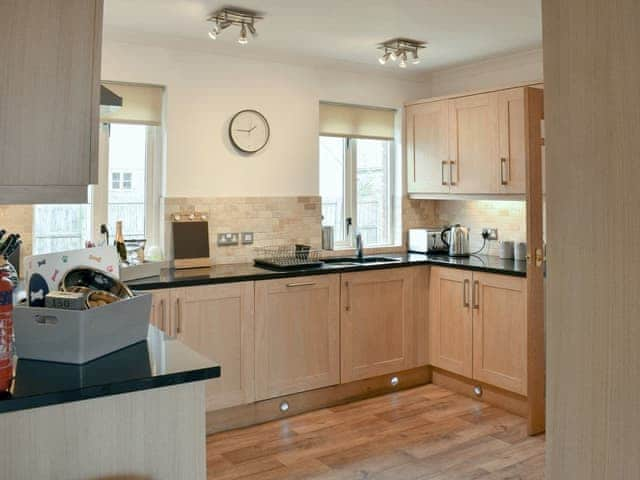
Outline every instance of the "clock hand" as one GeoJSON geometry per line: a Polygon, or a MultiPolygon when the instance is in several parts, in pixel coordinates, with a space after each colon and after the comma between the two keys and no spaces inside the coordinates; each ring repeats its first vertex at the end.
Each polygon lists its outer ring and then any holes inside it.
{"type": "Polygon", "coordinates": [[[235,129],[236,132],[245,132],[249,133],[250,131],[251,130],[235,129]]]}
{"type": "Polygon", "coordinates": [[[254,130],[257,126],[254,126],[250,128],[249,133],[254,130]]]}

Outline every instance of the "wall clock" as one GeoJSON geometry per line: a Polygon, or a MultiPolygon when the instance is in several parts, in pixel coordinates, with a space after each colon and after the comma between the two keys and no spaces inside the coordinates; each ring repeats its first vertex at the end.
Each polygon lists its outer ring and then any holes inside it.
{"type": "Polygon", "coordinates": [[[270,127],[265,117],[257,111],[253,110],[242,110],[234,115],[230,122],[229,129],[229,136],[234,147],[243,152],[248,153],[255,153],[262,149],[268,142],[270,135],[270,127]]]}

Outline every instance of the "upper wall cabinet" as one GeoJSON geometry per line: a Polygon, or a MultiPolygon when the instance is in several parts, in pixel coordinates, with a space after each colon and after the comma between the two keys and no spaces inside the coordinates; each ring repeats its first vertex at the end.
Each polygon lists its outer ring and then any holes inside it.
{"type": "Polygon", "coordinates": [[[479,196],[524,195],[526,183],[526,152],[530,140],[526,132],[528,122],[541,120],[541,118],[528,118],[529,113],[542,109],[529,109],[529,102],[541,101],[540,96],[527,96],[528,87],[511,89],[413,104],[406,107],[406,143],[408,190],[410,194],[438,197],[449,196],[479,196]]]}
{"type": "Polygon", "coordinates": [[[83,191],[86,202],[86,186],[97,181],[100,73],[103,0],[3,0],[0,5],[0,137],[0,203],[62,202],[81,200],[83,191]]]}

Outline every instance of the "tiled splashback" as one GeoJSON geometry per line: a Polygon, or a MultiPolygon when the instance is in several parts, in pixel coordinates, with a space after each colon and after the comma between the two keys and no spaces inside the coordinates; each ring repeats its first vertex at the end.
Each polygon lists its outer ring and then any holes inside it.
{"type": "Polygon", "coordinates": [[[22,257],[32,254],[33,230],[33,205],[2,205],[0,208],[0,228],[6,229],[10,233],[19,233],[22,239],[21,252],[22,257]]]}
{"type": "MultiPolygon", "coordinates": [[[[522,201],[494,201],[476,200],[470,201],[446,200],[429,202],[435,204],[436,224],[444,224],[459,223],[470,228],[470,246],[473,252],[480,249],[483,241],[481,235],[482,227],[493,227],[498,228],[498,240],[512,240],[516,242],[526,242],[526,203],[522,201]]],[[[489,241],[487,248],[481,253],[499,256],[498,241],[489,241]]]]}
{"type": "Polygon", "coordinates": [[[212,263],[223,264],[251,262],[255,256],[255,248],[263,246],[303,243],[318,249],[321,245],[321,198],[316,196],[302,196],[300,197],[231,197],[179,198],[173,197],[164,199],[165,215],[165,243],[167,252],[172,252],[171,241],[170,217],[173,213],[197,211],[208,215],[209,224],[210,250],[212,263]],[[218,247],[216,243],[217,234],[228,232],[254,232],[254,241],[253,245],[245,245],[218,247]]]}

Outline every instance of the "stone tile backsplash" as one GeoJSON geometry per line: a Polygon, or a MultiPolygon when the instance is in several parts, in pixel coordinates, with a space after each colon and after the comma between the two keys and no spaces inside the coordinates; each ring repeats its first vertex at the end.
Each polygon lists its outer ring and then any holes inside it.
{"type": "Polygon", "coordinates": [[[474,200],[470,201],[452,200],[430,201],[434,204],[437,224],[444,224],[459,223],[470,228],[470,246],[473,252],[482,247],[483,240],[481,234],[483,227],[494,227],[498,229],[498,241],[488,241],[488,247],[481,253],[499,256],[498,242],[500,240],[512,240],[516,242],[526,242],[526,203],[522,201],[496,201],[474,200]]]}
{"type": "Polygon", "coordinates": [[[171,214],[182,212],[200,212],[208,215],[211,259],[214,264],[244,263],[253,261],[256,255],[256,248],[277,245],[301,243],[310,245],[314,248],[321,248],[321,198],[317,196],[301,196],[299,197],[235,197],[181,198],[173,197],[164,199],[165,237],[166,252],[172,252],[170,222],[171,214]],[[217,234],[226,232],[254,232],[254,241],[253,245],[245,245],[218,247],[216,243],[217,234]]]}

